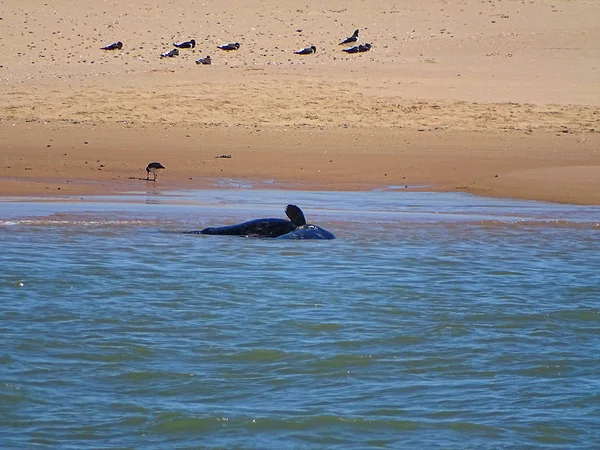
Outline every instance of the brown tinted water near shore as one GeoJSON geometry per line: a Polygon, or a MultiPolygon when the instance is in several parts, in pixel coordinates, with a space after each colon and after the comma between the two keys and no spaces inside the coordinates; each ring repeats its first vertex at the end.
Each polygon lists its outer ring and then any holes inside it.
{"type": "Polygon", "coordinates": [[[600,30],[594,19],[600,14],[598,2],[473,2],[374,2],[352,4],[335,0],[325,7],[319,3],[271,2],[202,5],[186,0],[175,2],[140,1],[133,12],[119,2],[96,4],[59,0],[51,5],[25,1],[5,6],[0,59],[0,195],[101,194],[150,189],[200,189],[214,186],[215,179],[247,180],[258,186],[287,189],[361,190],[392,186],[582,204],[600,204],[600,56],[595,49],[600,30]],[[340,41],[359,27],[362,41],[374,44],[371,52],[349,55],[341,51],[340,41]],[[158,58],[176,42],[194,38],[199,44],[174,58],[158,58]],[[155,182],[146,182],[145,166],[155,160],[167,166],[155,182]],[[215,46],[232,41],[242,43],[238,51],[224,53],[215,46]],[[315,55],[293,55],[293,50],[311,45],[318,47],[315,55]],[[122,50],[107,52],[99,48],[119,40],[125,44],[122,50]],[[195,59],[211,54],[212,66],[195,65],[195,59]]]}

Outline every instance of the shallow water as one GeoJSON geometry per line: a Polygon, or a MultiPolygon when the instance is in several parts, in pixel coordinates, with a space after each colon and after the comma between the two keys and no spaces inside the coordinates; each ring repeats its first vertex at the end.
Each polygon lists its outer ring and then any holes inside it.
{"type": "Polygon", "coordinates": [[[358,193],[262,191],[244,189],[163,194],[132,193],[126,196],[45,201],[10,199],[0,202],[0,338],[0,441],[2,448],[274,448],[595,448],[600,440],[600,224],[600,208],[478,198],[466,195],[399,192],[358,193]],[[181,231],[234,223],[259,217],[283,217],[286,203],[300,204],[309,220],[336,234],[335,241],[279,241],[220,236],[184,235],[181,231]]]}

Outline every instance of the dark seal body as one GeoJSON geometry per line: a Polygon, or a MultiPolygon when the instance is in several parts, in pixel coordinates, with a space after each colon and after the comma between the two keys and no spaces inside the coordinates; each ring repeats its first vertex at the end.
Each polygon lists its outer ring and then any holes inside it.
{"type": "Polygon", "coordinates": [[[223,235],[253,237],[296,240],[312,239],[315,240],[326,240],[335,239],[334,235],[328,231],[313,224],[307,224],[303,213],[301,209],[295,205],[288,205],[286,209],[286,214],[290,220],[274,218],[257,219],[230,226],[212,227],[204,229],[200,231],[190,231],[186,234],[223,235]]]}
{"type": "Polygon", "coordinates": [[[285,219],[269,218],[257,219],[231,226],[213,227],[203,229],[199,234],[216,235],[230,235],[254,237],[276,238],[296,230],[296,226],[290,221],[285,219]]]}

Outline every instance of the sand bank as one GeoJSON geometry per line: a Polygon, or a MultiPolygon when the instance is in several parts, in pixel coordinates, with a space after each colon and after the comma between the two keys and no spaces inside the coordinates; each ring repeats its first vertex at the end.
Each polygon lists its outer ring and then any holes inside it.
{"type": "Polygon", "coordinates": [[[114,0],[92,5],[60,0],[49,5],[26,1],[8,5],[3,13],[0,55],[0,195],[115,193],[119,191],[213,187],[217,179],[250,180],[256,185],[284,188],[357,190],[393,186],[432,190],[457,190],[479,194],[600,205],[600,120],[599,55],[595,48],[600,36],[595,20],[600,13],[598,2],[456,2],[355,2],[306,3],[300,7],[292,1],[200,5],[188,0],[174,2],[140,1],[132,11],[114,0]],[[374,43],[371,51],[351,56],[341,51],[340,41],[360,27],[361,41],[374,43]],[[177,58],[160,59],[158,55],[172,47],[172,43],[193,38],[199,43],[194,49],[182,50],[177,58]],[[146,163],[157,160],[167,167],[155,184],[144,181],[146,163]],[[319,49],[315,55],[297,56],[292,51],[313,44],[319,49]],[[241,42],[240,50],[226,53],[215,47],[226,42],[241,42]],[[124,49],[108,53],[98,48],[120,39],[124,49]],[[213,66],[194,65],[196,58],[211,54],[213,66]]]}
{"type": "Polygon", "coordinates": [[[212,188],[221,185],[220,179],[232,180],[231,187],[249,180],[254,186],[287,189],[363,190],[392,186],[406,186],[410,189],[461,191],[484,195],[585,204],[600,204],[599,174],[600,154],[596,153],[600,140],[597,135],[541,132],[530,134],[514,131],[488,132],[431,130],[423,131],[385,129],[290,127],[210,126],[204,127],[160,126],[147,127],[60,125],[27,124],[0,127],[4,142],[11,142],[2,158],[0,173],[0,192],[4,195],[45,194],[97,194],[144,190],[212,188]],[[145,164],[158,159],[167,167],[154,182],[146,182],[145,164]]]}

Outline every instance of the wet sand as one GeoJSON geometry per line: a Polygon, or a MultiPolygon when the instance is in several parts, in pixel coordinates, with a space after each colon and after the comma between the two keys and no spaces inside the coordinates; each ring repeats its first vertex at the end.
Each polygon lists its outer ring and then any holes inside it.
{"type": "Polygon", "coordinates": [[[141,1],[136,11],[126,11],[118,1],[84,6],[61,0],[42,6],[30,1],[8,6],[2,17],[3,32],[0,50],[0,195],[102,194],[151,189],[198,189],[214,187],[219,178],[284,189],[361,190],[392,186],[581,204],[600,204],[600,56],[595,49],[600,33],[595,23],[600,7],[595,1],[556,2],[552,6],[530,2],[403,2],[375,1],[368,5],[334,1],[325,8],[320,3],[264,2],[259,6],[238,2],[227,5],[200,5],[187,0],[173,2],[141,1]],[[347,55],[337,43],[360,27],[361,41],[374,43],[371,52],[347,55]],[[181,50],[179,58],[159,58],[159,54],[192,37],[199,41],[195,49],[181,50]],[[167,167],[154,182],[145,181],[145,165],[158,160],[167,167]],[[316,55],[296,56],[292,51],[313,44],[318,48],[316,55]],[[125,44],[121,51],[105,52],[98,48],[119,40],[125,44]],[[215,46],[230,42],[241,42],[239,51],[223,52],[215,46]],[[195,59],[211,54],[212,66],[195,65],[195,59]]]}

